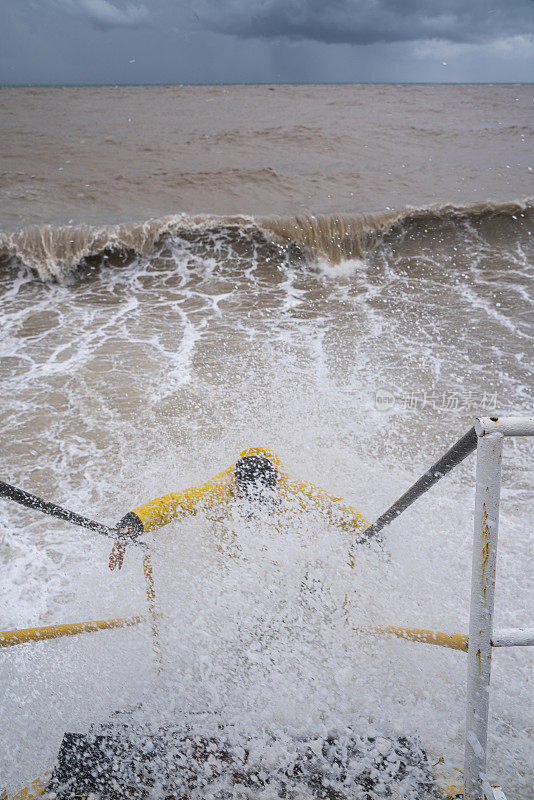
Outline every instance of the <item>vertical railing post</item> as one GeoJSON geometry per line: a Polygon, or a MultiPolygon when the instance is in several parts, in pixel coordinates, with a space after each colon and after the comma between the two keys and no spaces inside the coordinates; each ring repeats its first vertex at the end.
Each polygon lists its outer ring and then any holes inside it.
{"type": "Polygon", "coordinates": [[[480,434],[477,429],[479,435],[477,447],[476,488],[469,637],[465,756],[465,773],[464,800],[481,800],[483,796],[482,782],[485,777],[490,676],[491,666],[494,597],[503,437],[501,433],[480,434]]]}
{"type": "Polygon", "coordinates": [[[158,615],[156,605],[155,587],[153,573],[151,557],[149,553],[145,553],[143,557],[143,571],[145,579],[145,583],[147,600],[152,633],[152,646],[156,670],[160,674],[162,670],[161,655],[161,651],[159,639],[159,630],[158,615]]]}

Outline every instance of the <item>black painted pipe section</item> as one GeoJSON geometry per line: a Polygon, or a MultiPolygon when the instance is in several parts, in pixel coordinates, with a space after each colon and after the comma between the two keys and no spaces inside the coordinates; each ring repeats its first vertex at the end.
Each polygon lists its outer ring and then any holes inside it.
{"type": "Polygon", "coordinates": [[[474,427],[473,427],[459,440],[420,478],[385,512],[369,527],[364,532],[364,538],[371,538],[380,532],[384,527],[395,519],[417,499],[468,456],[477,447],[477,435],[474,427]]]}
{"type": "Polygon", "coordinates": [[[97,532],[108,537],[117,538],[117,531],[104,525],[55,504],[47,501],[16,487],[0,481],[0,496],[14,501],[26,507],[35,509],[47,514],[77,525],[97,532]]]}

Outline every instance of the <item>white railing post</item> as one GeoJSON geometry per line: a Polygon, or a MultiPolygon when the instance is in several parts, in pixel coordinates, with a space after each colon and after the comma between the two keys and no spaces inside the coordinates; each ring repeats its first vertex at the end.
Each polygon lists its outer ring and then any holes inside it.
{"type": "Polygon", "coordinates": [[[489,433],[478,431],[475,512],[468,656],[467,706],[466,723],[464,800],[482,800],[485,777],[490,674],[491,664],[495,575],[498,529],[503,433],[497,431],[489,433]]]}

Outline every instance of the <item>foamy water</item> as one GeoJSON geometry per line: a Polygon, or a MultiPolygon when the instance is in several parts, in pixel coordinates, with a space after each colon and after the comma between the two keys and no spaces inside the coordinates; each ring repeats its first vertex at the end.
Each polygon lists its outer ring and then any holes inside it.
{"type": "MultiPolygon", "coordinates": [[[[374,519],[484,412],[526,414],[532,407],[532,208],[519,191],[503,192],[499,202],[450,207],[451,193],[434,194],[422,178],[434,210],[410,212],[387,203],[320,217],[265,205],[259,218],[239,184],[233,184],[244,218],[186,217],[174,206],[172,219],[111,229],[49,228],[50,246],[42,232],[5,233],[2,273],[2,479],[111,525],[138,503],[202,482],[233,462],[245,447],[259,443],[275,451],[288,471],[342,496],[369,519],[374,519]],[[376,391],[388,391],[390,409],[377,409],[376,391]]],[[[389,528],[384,545],[359,548],[354,570],[347,568],[345,536],[309,514],[282,530],[267,517],[252,525],[234,518],[242,557],[227,560],[213,544],[229,532],[202,519],[172,524],[149,537],[162,620],[163,674],[154,674],[149,625],[2,650],[2,786],[14,790],[52,767],[63,733],[105,723],[113,711],[137,707],[135,722],[157,726],[203,713],[207,729],[221,721],[249,738],[272,766],[295,758],[295,741],[315,740],[335,730],[343,743],[352,736],[415,736],[432,757],[462,768],[466,655],[353,631],[377,623],[467,632],[474,500],[474,458],[467,460],[389,528]]],[[[144,613],[146,603],[139,552],[129,552],[121,572],[107,570],[108,543],[96,535],[5,502],[0,505],[1,629],[144,613]]],[[[531,566],[532,450],[527,441],[505,443],[495,627],[528,625],[532,617],[531,566]]],[[[531,703],[527,686],[533,659],[527,648],[495,651],[492,679],[489,772],[512,797],[528,799],[531,782],[531,703]]],[[[31,197],[23,202],[31,217],[31,197]]]]}

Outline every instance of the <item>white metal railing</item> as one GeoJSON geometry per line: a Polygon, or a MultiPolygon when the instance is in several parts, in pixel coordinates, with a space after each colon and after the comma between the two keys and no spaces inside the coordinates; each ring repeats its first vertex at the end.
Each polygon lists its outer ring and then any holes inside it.
{"type": "Polygon", "coordinates": [[[405,638],[433,643],[464,650],[467,637],[468,666],[464,782],[464,800],[507,800],[501,788],[491,786],[486,774],[486,755],[492,647],[526,646],[534,644],[534,628],[509,629],[493,632],[493,619],[502,453],[504,436],[534,436],[534,418],[516,418],[480,417],[466,434],[365,531],[366,535],[375,536],[432,486],[476,449],[477,454],[475,511],[471,595],[469,636],[448,636],[429,631],[418,631],[396,628],[385,629],[405,638]],[[460,644],[452,640],[463,639],[460,644]]]}
{"type": "Polygon", "coordinates": [[[504,436],[534,436],[534,418],[493,418],[476,419],[477,449],[476,487],[469,637],[465,753],[464,800],[479,800],[485,796],[489,800],[503,799],[502,789],[496,792],[489,784],[486,774],[486,754],[492,646],[513,646],[534,644],[534,632],[523,629],[514,629],[497,632],[493,637],[493,621],[502,455],[504,436]]]}

